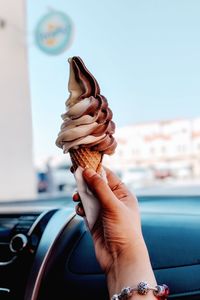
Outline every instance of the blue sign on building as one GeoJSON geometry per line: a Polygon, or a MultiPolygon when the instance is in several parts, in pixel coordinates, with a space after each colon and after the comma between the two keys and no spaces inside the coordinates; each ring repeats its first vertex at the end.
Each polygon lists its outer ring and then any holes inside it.
{"type": "Polygon", "coordinates": [[[73,25],[70,19],[65,13],[57,11],[53,11],[42,17],[42,18],[37,25],[35,31],[35,40],[37,45],[41,50],[47,54],[52,55],[57,55],[61,53],[66,50],[67,47],[69,47],[71,41],[73,28],[73,25]]]}

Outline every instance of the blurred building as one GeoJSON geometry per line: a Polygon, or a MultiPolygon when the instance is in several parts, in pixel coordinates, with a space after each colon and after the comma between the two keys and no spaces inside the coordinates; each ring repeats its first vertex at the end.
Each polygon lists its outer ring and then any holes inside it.
{"type": "Polygon", "coordinates": [[[28,65],[26,39],[26,17],[25,0],[19,0],[14,1],[10,0],[0,0],[0,64],[1,68],[0,77],[0,91],[1,95],[0,102],[0,136],[1,140],[0,161],[0,200],[15,199],[32,198],[36,196],[36,180],[33,166],[32,149],[32,133],[31,110],[31,106],[29,86],[28,65]]]}
{"type": "Polygon", "coordinates": [[[158,171],[167,171],[178,177],[183,175],[187,176],[200,176],[200,118],[194,119],[185,119],[155,122],[132,125],[121,128],[118,129],[115,136],[118,142],[118,146],[114,155],[106,161],[117,169],[125,169],[133,167],[139,167],[137,166],[152,168],[158,171]]]}

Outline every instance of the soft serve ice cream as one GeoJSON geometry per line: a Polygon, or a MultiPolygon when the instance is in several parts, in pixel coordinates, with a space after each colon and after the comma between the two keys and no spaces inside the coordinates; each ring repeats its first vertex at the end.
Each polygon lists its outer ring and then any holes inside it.
{"type": "Polygon", "coordinates": [[[70,74],[68,87],[70,95],[66,103],[66,113],[62,114],[63,123],[61,127],[61,130],[56,141],[57,146],[63,149],[64,153],[66,153],[71,150],[81,148],[88,148],[92,151],[98,151],[104,154],[110,154],[114,153],[116,146],[116,142],[113,136],[115,129],[115,125],[112,119],[112,112],[108,106],[108,103],[105,97],[100,94],[100,89],[98,83],[92,74],[88,71],[83,62],[79,57],[74,57],[69,59],[70,69],[70,74]]]}

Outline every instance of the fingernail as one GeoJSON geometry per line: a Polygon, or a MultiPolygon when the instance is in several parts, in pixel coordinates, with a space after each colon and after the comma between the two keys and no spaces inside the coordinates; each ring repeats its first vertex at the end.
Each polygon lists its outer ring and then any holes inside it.
{"type": "Polygon", "coordinates": [[[77,212],[80,213],[81,211],[81,209],[79,205],[77,208],[77,212]]]}
{"type": "Polygon", "coordinates": [[[96,173],[93,169],[89,168],[86,167],[84,170],[84,175],[85,175],[89,178],[96,174],[96,173]]]}
{"type": "Polygon", "coordinates": [[[79,199],[79,194],[78,193],[74,193],[72,197],[74,201],[80,200],[79,199]]]}
{"type": "Polygon", "coordinates": [[[82,205],[78,205],[77,210],[76,210],[78,214],[81,214],[83,210],[84,209],[80,206],[82,205]]]}

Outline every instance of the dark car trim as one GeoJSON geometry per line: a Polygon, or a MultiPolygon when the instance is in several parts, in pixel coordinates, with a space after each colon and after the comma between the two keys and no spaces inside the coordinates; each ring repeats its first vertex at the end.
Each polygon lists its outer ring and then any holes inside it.
{"type": "Polygon", "coordinates": [[[61,234],[67,225],[75,215],[75,213],[68,209],[63,209],[55,212],[55,213],[50,220],[46,227],[38,247],[33,265],[28,281],[24,300],[36,300],[38,296],[39,291],[46,266],[51,255],[54,245],[61,234]]]}

